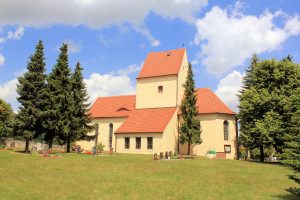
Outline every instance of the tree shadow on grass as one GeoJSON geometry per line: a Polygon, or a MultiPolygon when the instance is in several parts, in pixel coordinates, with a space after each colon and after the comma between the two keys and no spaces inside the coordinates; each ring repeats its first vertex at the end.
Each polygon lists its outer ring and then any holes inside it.
{"type": "Polygon", "coordinates": [[[274,195],[273,198],[275,199],[290,200],[299,200],[300,198],[297,196],[293,194],[285,194],[283,195],[274,195]]]}

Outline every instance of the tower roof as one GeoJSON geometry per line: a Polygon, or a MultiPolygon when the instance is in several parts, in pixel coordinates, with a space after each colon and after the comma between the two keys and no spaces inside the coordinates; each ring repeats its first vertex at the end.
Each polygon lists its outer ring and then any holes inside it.
{"type": "Polygon", "coordinates": [[[170,75],[174,75],[178,74],[182,64],[184,55],[187,49],[183,48],[181,49],[173,50],[160,52],[150,53],[149,53],[143,66],[137,78],[137,79],[144,78],[161,76],[170,75]]]}

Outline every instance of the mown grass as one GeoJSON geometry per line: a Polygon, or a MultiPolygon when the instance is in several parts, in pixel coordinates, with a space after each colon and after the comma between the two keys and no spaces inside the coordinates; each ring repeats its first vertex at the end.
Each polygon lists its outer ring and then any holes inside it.
{"type": "Polygon", "coordinates": [[[232,160],[220,160],[201,158],[195,160],[179,161],[153,161],[152,156],[144,155],[94,156],[89,155],[63,154],[63,158],[35,157],[11,151],[1,150],[0,155],[0,199],[98,199],[298,199],[283,189],[290,187],[297,187],[296,183],[288,179],[287,175],[293,174],[293,171],[286,167],[276,164],[264,164],[252,162],[232,160]]]}

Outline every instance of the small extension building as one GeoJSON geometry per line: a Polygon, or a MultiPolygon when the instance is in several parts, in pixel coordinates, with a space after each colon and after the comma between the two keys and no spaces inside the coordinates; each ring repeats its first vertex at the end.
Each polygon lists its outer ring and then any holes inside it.
{"type": "MultiPolygon", "coordinates": [[[[93,104],[89,111],[94,119],[92,123],[98,125],[98,134],[97,142],[105,145],[105,150],[112,148],[118,153],[150,154],[171,151],[183,154],[187,154],[187,144],[183,145],[179,144],[179,130],[181,118],[179,107],[184,96],[184,92],[183,83],[185,83],[188,67],[188,61],[185,47],[181,49],[153,53],[149,53],[145,62],[137,78],[136,95],[130,95],[106,97],[99,97],[93,104]]],[[[235,113],[230,109],[208,88],[199,88],[196,93],[197,97],[198,114],[197,119],[200,120],[202,132],[201,137],[203,141],[201,145],[191,145],[191,154],[205,157],[207,151],[216,151],[220,155],[229,159],[236,159],[236,120],[235,113]]],[[[95,141],[78,141],[77,143],[85,149],[90,149],[95,145],[95,141]]]]}

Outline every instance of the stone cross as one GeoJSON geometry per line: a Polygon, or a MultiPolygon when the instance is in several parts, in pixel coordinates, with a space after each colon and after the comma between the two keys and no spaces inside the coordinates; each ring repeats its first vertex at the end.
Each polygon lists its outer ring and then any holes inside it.
{"type": "Polygon", "coordinates": [[[45,144],[43,150],[43,154],[45,155],[49,155],[49,145],[47,144],[45,144]]]}

